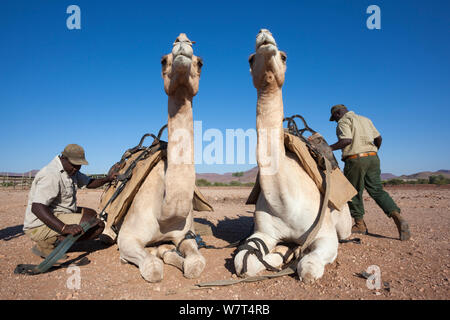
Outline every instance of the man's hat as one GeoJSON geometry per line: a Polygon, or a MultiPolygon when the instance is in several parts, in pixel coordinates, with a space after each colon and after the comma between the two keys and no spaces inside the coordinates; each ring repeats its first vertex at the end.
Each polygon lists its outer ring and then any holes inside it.
{"type": "Polygon", "coordinates": [[[333,113],[340,109],[345,108],[346,108],[346,106],[342,104],[336,104],[338,105],[334,105],[331,109],[331,115],[329,121],[334,121],[334,118],[333,113]]]}
{"type": "Polygon", "coordinates": [[[76,144],[70,144],[68,145],[67,145],[62,153],[62,155],[66,157],[73,165],[88,165],[88,163],[85,158],[85,154],[84,149],[80,146],[76,144]]]}

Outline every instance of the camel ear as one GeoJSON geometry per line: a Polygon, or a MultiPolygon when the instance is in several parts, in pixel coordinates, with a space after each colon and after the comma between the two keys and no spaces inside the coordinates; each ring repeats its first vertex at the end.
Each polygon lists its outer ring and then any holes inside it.
{"type": "Polygon", "coordinates": [[[251,54],[248,60],[250,65],[250,71],[252,68],[255,56],[255,54],[251,54]]]}

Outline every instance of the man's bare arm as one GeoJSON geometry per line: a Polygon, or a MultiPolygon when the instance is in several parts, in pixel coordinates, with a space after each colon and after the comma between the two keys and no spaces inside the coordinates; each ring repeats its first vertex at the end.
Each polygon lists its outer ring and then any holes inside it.
{"type": "Polygon", "coordinates": [[[374,141],[375,146],[379,149],[380,149],[382,142],[382,138],[383,137],[379,136],[375,138],[374,141]]]}
{"type": "Polygon", "coordinates": [[[83,232],[82,227],[76,224],[66,225],[60,220],[56,217],[54,215],[49,208],[49,207],[43,204],[33,202],[31,210],[33,214],[42,221],[46,225],[53,230],[63,235],[71,234],[76,235],[83,232]]]}
{"type": "Polygon", "coordinates": [[[352,139],[338,139],[340,140],[336,143],[330,146],[333,151],[342,149],[351,144],[352,143],[352,139]]]}

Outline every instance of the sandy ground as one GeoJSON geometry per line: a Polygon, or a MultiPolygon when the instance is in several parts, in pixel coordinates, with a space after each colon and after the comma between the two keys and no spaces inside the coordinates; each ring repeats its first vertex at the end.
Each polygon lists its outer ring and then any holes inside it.
{"type": "MultiPolygon", "coordinates": [[[[0,299],[44,299],[48,300],[81,299],[126,299],[201,300],[286,299],[290,300],[311,299],[431,299],[446,300],[450,299],[449,276],[450,187],[415,186],[386,188],[397,203],[410,224],[413,239],[402,242],[397,240],[398,234],[393,221],[387,218],[369,196],[365,195],[366,221],[371,235],[358,235],[362,244],[350,243],[340,244],[337,260],[326,267],[324,276],[314,284],[303,284],[296,275],[251,283],[242,283],[231,286],[205,289],[198,289],[194,284],[216,280],[236,278],[232,261],[234,249],[200,249],[208,264],[199,279],[186,279],[177,268],[165,265],[163,282],[154,284],[148,283],[141,276],[137,268],[131,264],[124,265],[119,262],[119,253],[116,245],[106,247],[96,240],[74,247],[69,254],[70,260],[85,262],[77,268],[65,266],[40,275],[17,275],[13,273],[17,264],[26,263],[38,264],[42,260],[31,253],[32,242],[23,233],[22,228],[28,190],[0,189],[0,299]],[[382,288],[377,290],[367,288],[366,280],[355,275],[373,265],[378,266],[381,272],[382,288]],[[79,289],[73,277],[77,272],[80,276],[79,289]]],[[[201,189],[216,211],[212,213],[195,213],[195,221],[211,228],[212,234],[203,236],[203,240],[208,244],[222,246],[242,238],[251,232],[253,205],[244,205],[251,188],[210,187],[201,189]]],[[[97,208],[101,190],[80,190],[78,196],[79,205],[97,208]]]]}

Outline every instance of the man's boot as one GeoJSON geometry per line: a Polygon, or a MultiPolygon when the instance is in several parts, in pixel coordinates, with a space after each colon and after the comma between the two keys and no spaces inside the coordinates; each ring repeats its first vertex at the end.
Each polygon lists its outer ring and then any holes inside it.
{"type": "Polygon", "coordinates": [[[391,217],[392,217],[397,227],[399,234],[400,240],[404,241],[405,240],[409,240],[410,238],[410,233],[409,226],[405,219],[401,216],[399,212],[395,211],[391,213],[391,217]]]}
{"type": "Polygon", "coordinates": [[[353,233],[364,234],[368,234],[368,230],[366,225],[363,219],[361,218],[355,218],[355,223],[352,228],[351,232],[353,233]]]}

